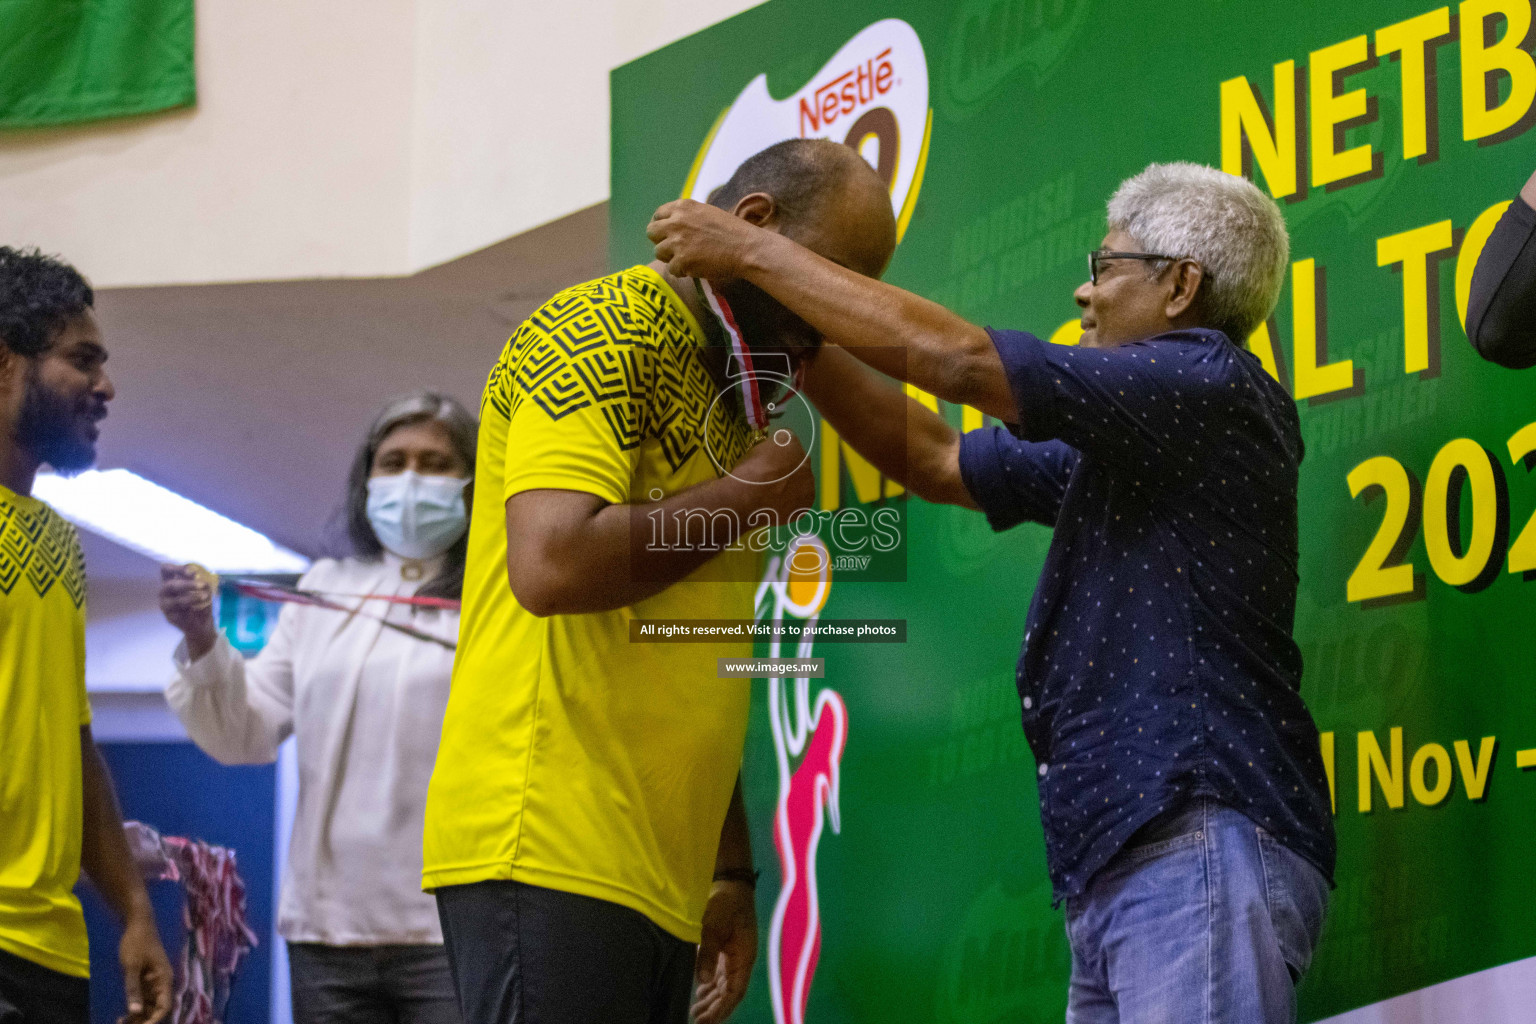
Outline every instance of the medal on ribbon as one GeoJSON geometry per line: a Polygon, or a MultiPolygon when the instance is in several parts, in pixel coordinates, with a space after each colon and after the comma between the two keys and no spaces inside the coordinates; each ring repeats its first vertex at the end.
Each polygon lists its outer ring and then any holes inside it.
{"type": "Polygon", "coordinates": [[[769,422],[768,410],[762,398],[749,349],[727,301],[706,279],[694,279],[709,308],[718,320],[728,339],[732,354],[744,371],[739,383],[743,408],[749,426],[752,430],[754,443],[767,437],[769,422]]]}

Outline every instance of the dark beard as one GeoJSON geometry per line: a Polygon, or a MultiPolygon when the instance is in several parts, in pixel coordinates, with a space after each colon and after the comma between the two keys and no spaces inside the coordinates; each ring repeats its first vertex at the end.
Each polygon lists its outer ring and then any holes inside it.
{"type": "Polygon", "coordinates": [[[754,352],[765,351],[810,350],[820,345],[820,337],[808,323],[756,286],[744,280],[738,280],[717,289],[728,302],[746,344],[754,352]]]}
{"type": "Polygon", "coordinates": [[[75,434],[76,411],[71,403],[43,385],[34,367],[28,370],[17,429],[17,441],[40,461],[49,465],[61,475],[73,475],[91,467],[96,459],[95,445],[75,434]]]}
{"type": "MultiPolygon", "coordinates": [[[[717,293],[728,305],[744,342],[752,355],[762,399],[771,403],[780,397],[799,364],[821,344],[820,336],[808,323],[752,283],[738,280],[717,288],[717,293]]],[[[705,367],[722,391],[735,388],[737,383],[731,377],[729,342],[720,324],[711,316],[704,325],[711,344],[705,353],[705,367]]]]}

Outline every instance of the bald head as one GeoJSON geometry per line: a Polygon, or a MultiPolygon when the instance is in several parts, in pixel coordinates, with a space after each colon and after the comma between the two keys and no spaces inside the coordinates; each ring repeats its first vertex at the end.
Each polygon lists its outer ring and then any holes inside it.
{"type": "Polygon", "coordinates": [[[774,144],[744,161],[729,180],[709,195],[710,204],[784,234],[821,255],[869,276],[880,276],[894,249],[896,228],[889,192],[876,171],[851,147],[823,139],[791,139],[774,144]]]}

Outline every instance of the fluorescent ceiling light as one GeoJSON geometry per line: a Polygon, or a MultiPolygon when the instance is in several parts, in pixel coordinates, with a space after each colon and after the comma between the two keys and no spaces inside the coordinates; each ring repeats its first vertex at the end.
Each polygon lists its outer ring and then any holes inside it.
{"type": "Polygon", "coordinates": [[[181,563],[196,562],[216,572],[297,573],[308,569],[309,559],[276,543],[260,533],[127,470],[87,471],[70,478],[51,473],[38,474],[33,495],[53,507],[66,519],[158,561],[181,563]]]}

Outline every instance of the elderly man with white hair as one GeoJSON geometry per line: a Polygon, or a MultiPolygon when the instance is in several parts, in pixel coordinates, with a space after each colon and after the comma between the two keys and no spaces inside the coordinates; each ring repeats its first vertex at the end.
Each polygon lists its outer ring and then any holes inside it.
{"type": "Polygon", "coordinates": [[[846,442],[924,499],[981,510],[997,531],[1031,520],[1053,528],[1052,542],[1031,601],[1016,678],[1025,733],[1035,755],[1048,864],[1057,902],[1065,901],[1072,965],[1067,1020],[1073,1023],[1289,1022],[1324,919],[1336,854],[1330,802],[1316,725],[1300,695],[1302,660],[1292,635],[1298,576],[1297,486],[1303,447],[1294,402],[1243,344],[1274,307],[1288,261],[1287,231],[1277,206],[1246,180],[1191,164],[1161,164],[1124,181],[1108,204],[1108,232],[1075,296],[1083,312],[1080,346],[1052,345],[1029,333],[977,327],[934,303],[838,266],[777,235],[686,200],[660,208],[650,228],[657,254],[677,276],[751,281],[836,343],[820,350],[804,388],[846,442]],[[961,435],[868,367],[1005,422],[961,435]]]}

